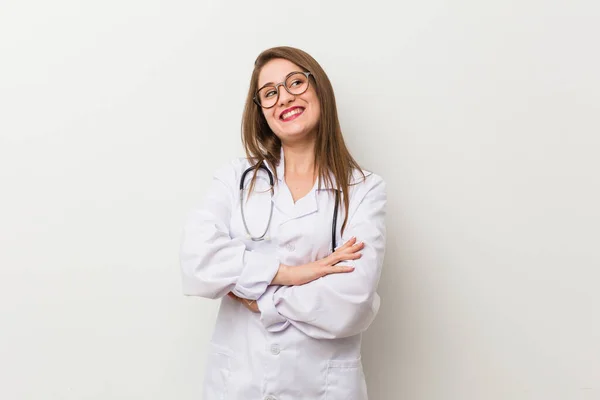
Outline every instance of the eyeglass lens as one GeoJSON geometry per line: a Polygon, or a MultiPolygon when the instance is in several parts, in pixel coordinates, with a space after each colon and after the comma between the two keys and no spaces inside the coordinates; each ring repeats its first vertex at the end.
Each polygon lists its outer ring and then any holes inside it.
{"type": "MultiPolygon", "coordinates": [[[[299,95],[305,92],[308,88],[309,84],[307,76],[304,74],[299,72],[291,75],[287,78],[284,84],[288,92],[293,95],[299,95]]],[[[272,107],[277,101],[278,97],[278,90],[281,90],[279,86],[267,86],[258,91],[257,99],[262,107],[272,107]]]]}

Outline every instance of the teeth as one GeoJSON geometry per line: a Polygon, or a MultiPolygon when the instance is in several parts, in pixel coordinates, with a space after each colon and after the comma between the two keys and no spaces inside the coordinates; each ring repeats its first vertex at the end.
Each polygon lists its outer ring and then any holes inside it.
{"type": "Polygon", "coordinates": [[[286,119],[293,115],[298,114],[304,111],[303,110],[302,108],[297,108],[293,110],[283,114],[282,117],[282,119],[286,119]]]}

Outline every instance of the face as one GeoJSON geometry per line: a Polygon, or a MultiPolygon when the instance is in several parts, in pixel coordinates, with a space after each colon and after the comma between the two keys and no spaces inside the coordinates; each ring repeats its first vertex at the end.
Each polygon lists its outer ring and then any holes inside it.
{"type": "MultiPolygon", "coordinates": [[[[283,142],[287,142],[310,139],[315,135],[320,116],[320,103],[314,87],[314,80],[310,77],[309,87],[305,92],[299,95],[292,95],[282,86],[278,87],[279,97],[275,105],[269,109],[261,108],[263,113],[270,128],[283,142]]],[[[284,81],[291,72],[299,72],[304,71],[299,66],[285,59],[273,59],[263,66],[258,79],[258,88],[262,88],[265,84],[274,85],[284,81]]]]}

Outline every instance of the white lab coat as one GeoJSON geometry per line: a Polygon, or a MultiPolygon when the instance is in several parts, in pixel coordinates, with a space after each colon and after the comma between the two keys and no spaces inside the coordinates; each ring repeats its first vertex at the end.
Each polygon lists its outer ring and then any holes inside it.
{"type": "MultiPolygon", "coordinates": [[[[355,266],[354,272],[329,275],[301,286],[269,286],[280,264],[299,265],[323,258],[331,252],[331,231],[335,197],[334,189],[316,184],[308,194],[294,203],[284,179],[283,153],[277,170],[278,180],[272,200],[266,171],[259,172],[255,193],[243,204],[248,227],[254,236],[260,236],[266,227],[272,201],[274,205],[272,219],[266,240],[256,242],[247,237],[240,213],[239,185],[242,172],[251,165],[246,159],[237,159],[217,170],[202,205],[191,212],[185,225],[180,253],[183,289],[184,294],[222,300],[210,345],[203,387],[203,400],[368,400],[360,353],[361,333],[369,327],[379,308],[380,300],[376,290],[380,276],[385,250],[385,219],[386,191],[384,181],[375,174],[366,172],[366,180],[358,171],[354,174],[355,184],[350,187],[349,220],[343,236],[339,233],[345,214],[340,205],[337,227],[337,247],[353,236],[366,243],[360,259],[341,263],[355,266]],[[257,300],[261,313],[254,313],[226,295],[230,291],[240,297],[257,300]]],[[[250,172],[245,187],[249,188],[250,172]]]]}

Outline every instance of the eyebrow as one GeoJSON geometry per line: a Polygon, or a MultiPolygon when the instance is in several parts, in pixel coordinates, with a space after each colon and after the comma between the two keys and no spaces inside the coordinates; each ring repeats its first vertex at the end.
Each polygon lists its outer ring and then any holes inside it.
{"type": "Polygon", "coordinates": [[[259,90],[265,87],[270,85],[274,86],[274,83],[272,82],[268,82],[266,83],[260,87],[259,87],[258,91],[259,90]]]}
{"type": "MultiPolygon", "coordinates": [[[[292,71],[287,74],[284,78],[282,82],[285,82],[289,76],[290,76],[295,73],[301,72],[300,70],[298,71],[292,71]]],[[[260,90],[265,87],[270,85],[274,86],[275,85],[274,82],[268,82],[260,86],[258,90],[260,90]]]]}

